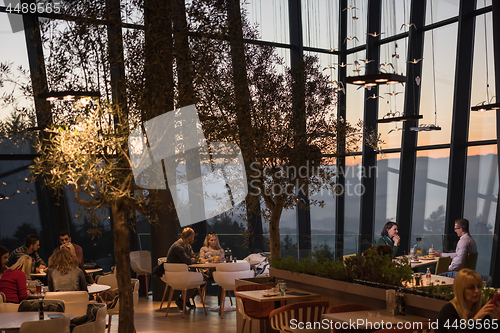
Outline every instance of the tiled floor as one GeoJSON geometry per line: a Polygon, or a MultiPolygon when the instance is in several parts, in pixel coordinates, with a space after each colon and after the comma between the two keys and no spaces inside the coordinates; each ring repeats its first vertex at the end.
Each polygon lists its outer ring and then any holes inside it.
{"type": "MultiPolygon", "coordinates": [[[[217,306],[217,296],[207,296],[207,316],[205,316],[199,297],[196,298],[197,309],[193,310],[187,310],[184,318],[182,318],[182,312],[178,310],[175,304],[171,304],[168,317],[165,317],[166,309],[166,303],[164,303],[162,310],[158,310],[160,306],[160,302],[156,302],[143,296],[141,296],[137,307],[135,310],[135,327],[137,332],[188,332],[211,333],[227,332],[236,333],[236,311],[225,312],[222,320],[217,312],[208,311],[208,309],[217,306]]],[[[118,332],[118,316],[113,316],[111,330],[111,332],[118,332]]],[[[233,306],[235,301],[233,296],[233,306]]]]}

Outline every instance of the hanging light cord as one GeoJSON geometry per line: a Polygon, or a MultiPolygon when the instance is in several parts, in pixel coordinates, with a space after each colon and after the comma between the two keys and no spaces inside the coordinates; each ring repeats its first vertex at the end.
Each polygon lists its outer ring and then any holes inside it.
{"type": "MultiPolygon", "coordinates": [[[[490,103],[489,90],[489,71],[488,66],[489,68],[488,55],[488,51],[487,34],[486,15],[485,13],[484,15],[484,27],[485,35],[484,33],[485,43],[485,47],[486,73],[486,80],[487,86],[486,93],[487,97],[486,104],[490,103]]],[[[486,7],[485,0],[483,1],[486,7]]]]}
{"type": "MultiPolygon", "coordinates": [[[[434,98],[435,118],[435,124],[437,127],[437,102],[436,85],[435,66],[435,62],[434,41],[434,29],[432,29],[431,32],[431,45],[432,51],[433,79],[433,86],[434,98]]],[[[431,18],[431,24],[433,24],[433,1],[430,2],[431,12],[430,11],[431,18]]]]}
{"type": "MultiPolygon", "coordinates": [[[[393,19],[393,23],[394,33],[395,35],[397,30],[396,23],[396,5],[395,0],[393,0],[393,14],[391,19],[393,19]]],[[[398,68],[397,64],[398,62],[398,58],[396,57],[394,57],[394,72],[396,72],[396,68],[398,68]]],[[[395,45],[395,49],[394,54],[397,54],[397,51],[398,45],[396,40],[395,45]]],[[[405,12],[405,1],[403,1],[403,9],[405,12]]],[[[405,39],[405,49],[406,47],[406,37],[405,39]]]]}

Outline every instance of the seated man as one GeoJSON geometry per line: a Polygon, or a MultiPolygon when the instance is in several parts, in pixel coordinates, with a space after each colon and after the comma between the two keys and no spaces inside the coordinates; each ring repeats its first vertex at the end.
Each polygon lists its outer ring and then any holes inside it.
{"type": "Polygon", "coordinates": [[[81,247],[80,246],[73,243],[71,243],[71,238],[69,235],[68,231],[64,230],[59,233],[59,240],[61,244],[61,245],[54,249],[53,253],[55,253],[61,249],[64,245],[70,243],[73,245],[77,259],[82,266],[84,263],[83,251],[81,247]]]}
{"type": "Polygon", "coordinates": [[[173,243],[168,252],[167,257],[167,263],[184,263],[188,265],[195,263],[195,257],[191,245],[194,241],[194,230],[188,227],[183,229],[180,239],[173,243]]]}
{"type": "Polygon", "coordinates": [[[40,246],[39,240],[39,236],[35,234],[31,234],[25,237],[25,245],[18,248],[11,253],[8,260],[7,265],[9,267],[16,263],[19,258],[23,255],[28,255],[32,258],[33,262],[32,267],[32,272],[40,272],[40,269],[46,269],[46,264],[40,257],[37,252],[40,246]]]}
{"type": "MultiPolygon", "coordinates": [[[[167,263],[184,263],[188,265],[194,263],[195,263],[195,257],[191,245],[194,241],[194,236],[195,234],[192,228],[186,227],[188,228],[184,228],[181,234],[181,238],[172,244],[168,252],[167,257],[167,263]]],[[[193,308],[197,306],[193,303],[193,304],[188,300],[195,296],[196,289],[192,289],[187,291],[186,296],[186,306],[193,308]]],[[[175,301],[178,308],[182,311],[183,307],[183,300],[179,295],[179,298],[175,301]]]]}
{"type": "Polygon", "coordinates": [[[472,238],[469,233],[469,221],[466,219],[456,219],[455,222],[455,231],[460,238],[457,244],[455,253],[441,253],[433,250],[431,254],[433,254],[438,257],[442,256],[446,256],[451,257],[452,261],[449,267],[449,271],[459,271],[465,267],[465,263],[468,253],[477,252],[477,247],[475,242],[472,238]]]}

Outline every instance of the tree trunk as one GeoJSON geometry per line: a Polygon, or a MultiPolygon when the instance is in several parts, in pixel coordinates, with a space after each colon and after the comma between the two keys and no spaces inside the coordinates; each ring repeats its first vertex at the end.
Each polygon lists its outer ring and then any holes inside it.
{"type": "Polygon", "coordinates": [[[282,214],[283,206],[282,204],[276,204],[274,208],[272,209],[271,214],[269,225],[270,241],[270,245],[271,259],[276,259],[281,258],[281,250],[280,233],[279,226],[281,214],[282,214]]]}
{"type": "Polygon", "coordinates": [[[114,244],[115,266],[115,272],[118,284],[119,294],[119,320],[118,333],[131,333],[135,332],[134,321],[134,312],[132,291],[131,284],[130,261],[130,250],[129,246],[130,238],[130,231],[127,218],[128,208],[121,199],[117,199],[111,206],[113,215],[114,227],[114,244]]]}

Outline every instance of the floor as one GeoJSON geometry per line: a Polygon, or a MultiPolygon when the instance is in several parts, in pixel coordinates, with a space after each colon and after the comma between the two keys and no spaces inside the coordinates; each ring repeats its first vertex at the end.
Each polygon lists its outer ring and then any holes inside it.
{"type": "MultiPolygon", "coordinates": [[[[182,319],[182,311],[179,311],[175,304],[171,304],[168,317],[165,316],[166,310],[166,303],[164,303],[163,308],[159,311],[160,302],[152,301],[152,295],[147,300],[145,296],[141,296],[138,305],[135,310],[135,327],[137,332],[189,332],[212,333],[227,332],[236,333],[236,311],[225,312],[222,320],[217,312],[209,311],[208,310],[217,306],[217,296],[207,296],[206,300],[207,310],[207,315],[205,316],[199,297],[196,297],[196,302],[197,308],[194,310],[186,310],[186,315],[182,319]]],[[[113,316],[111,328],[111,332],[118,332],[118,316],[113,316]]],[[[233,306],[235,301],[233,297],[233,306]]]]}

